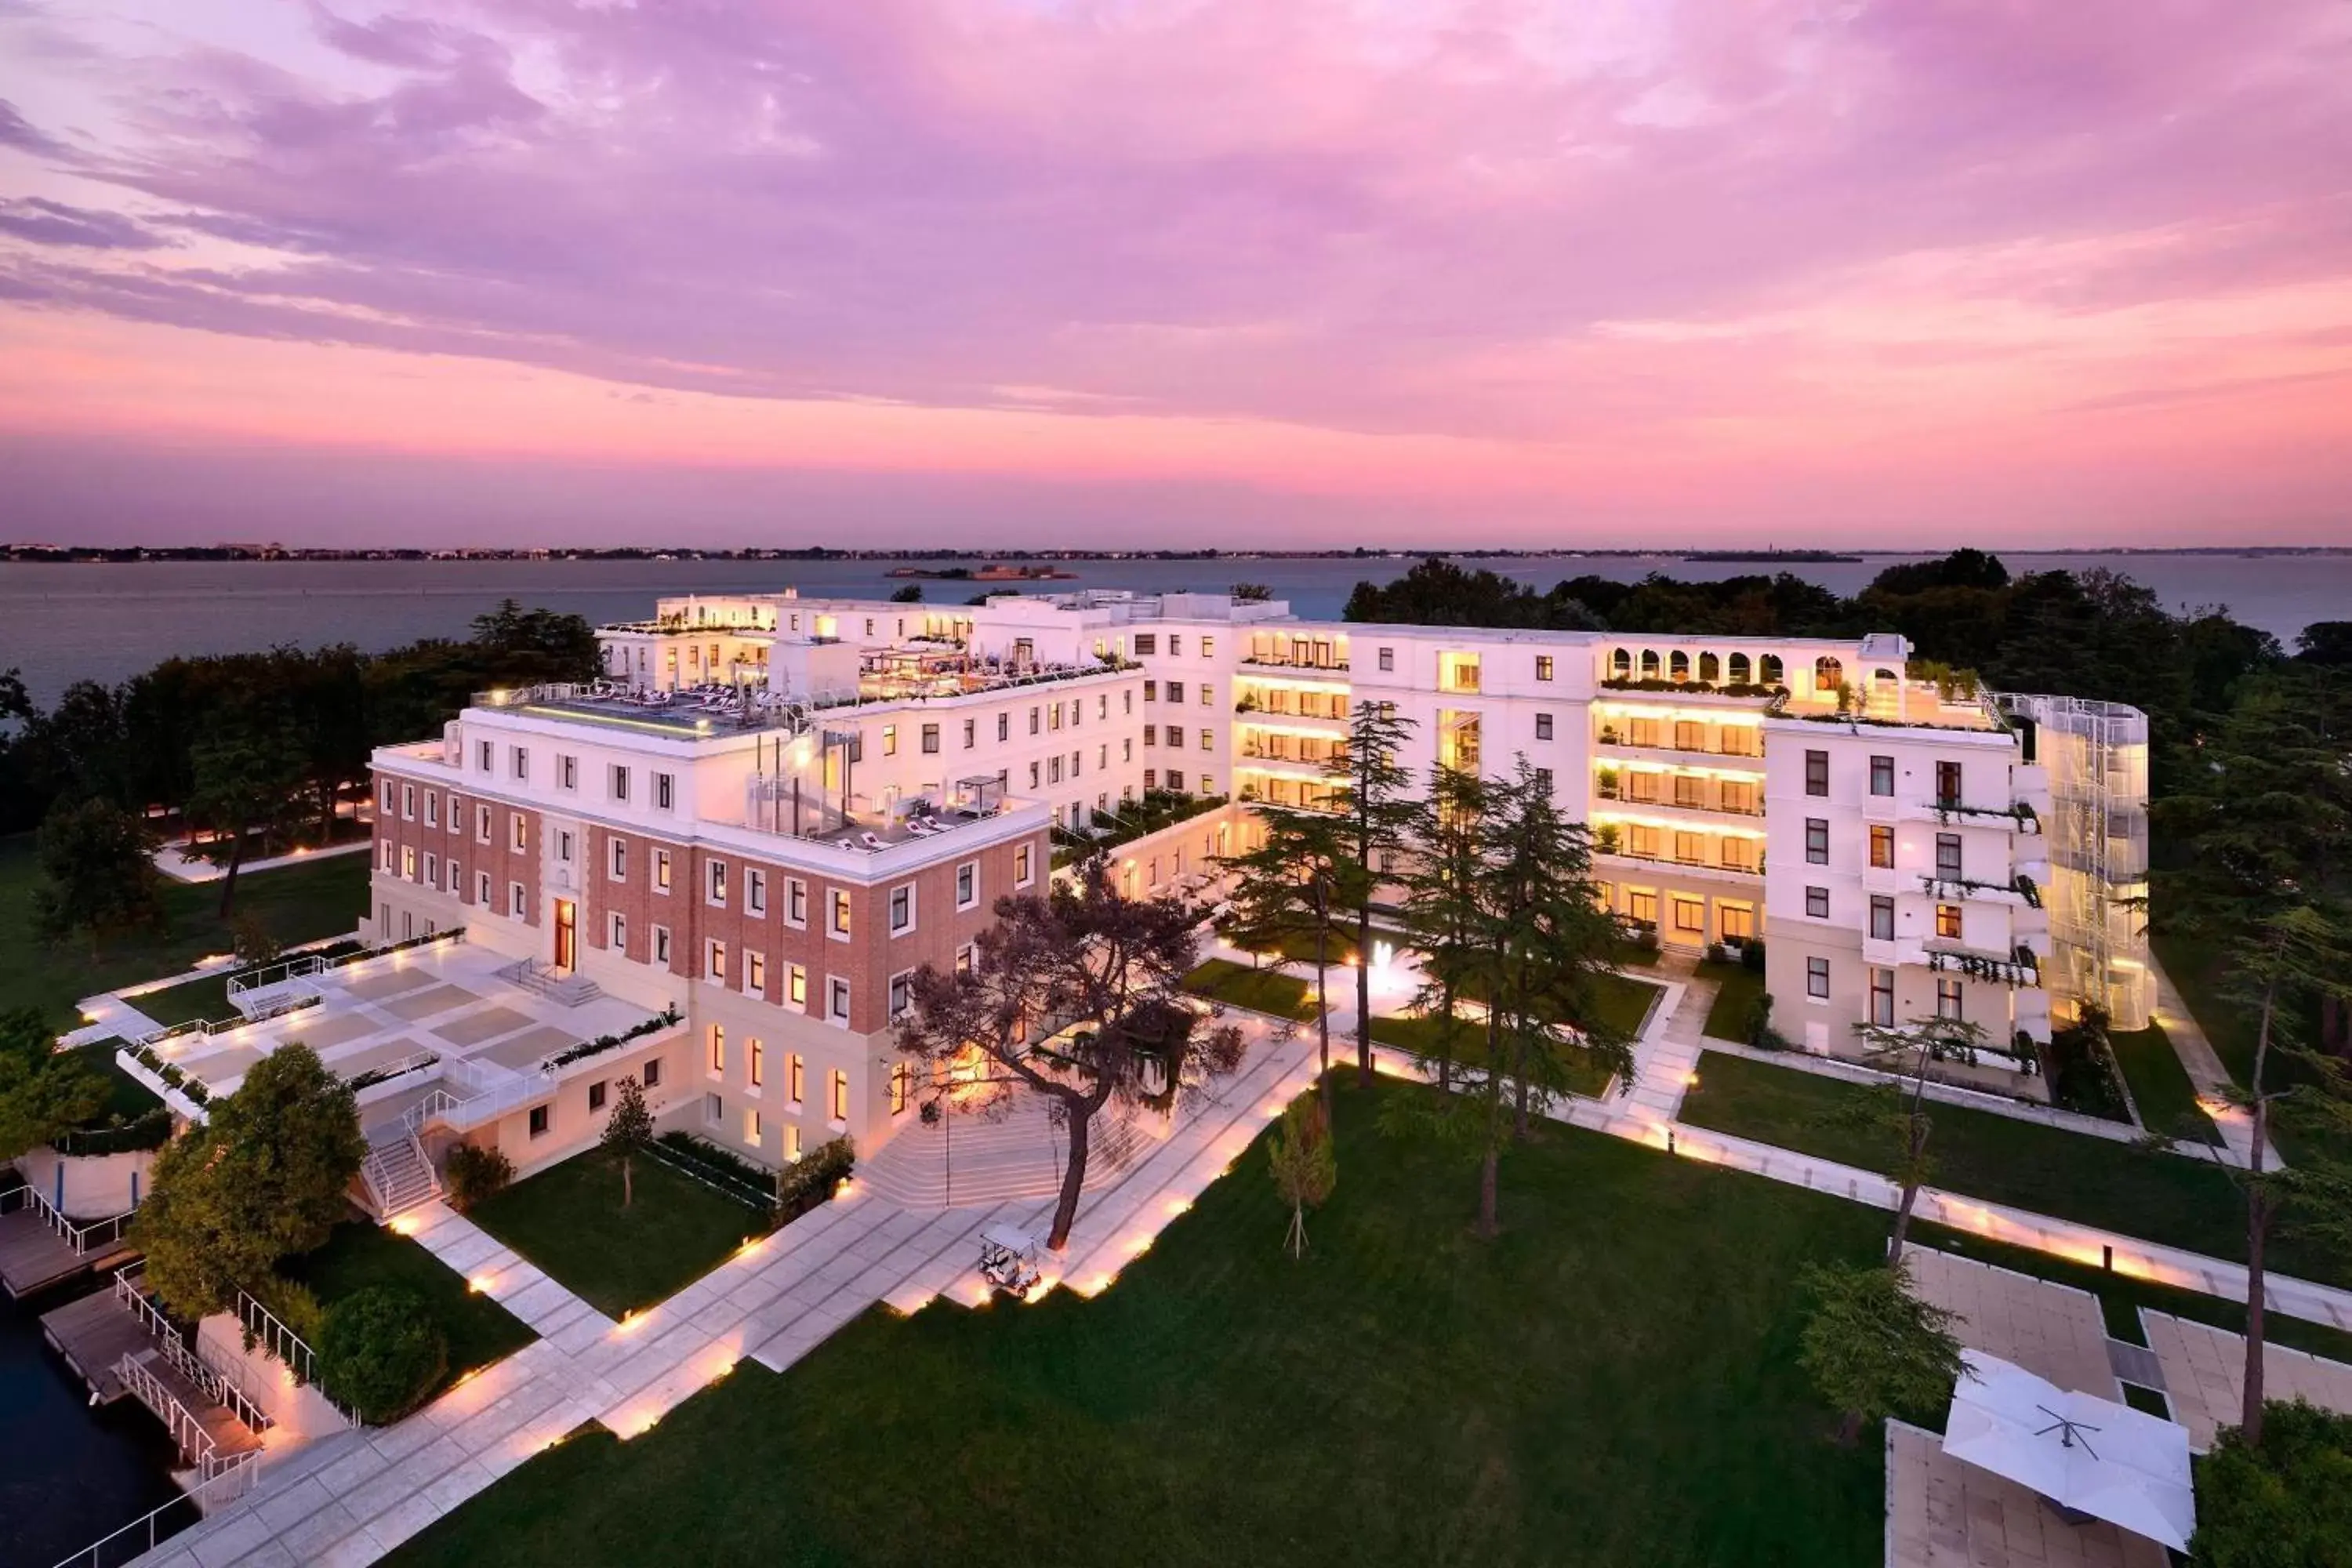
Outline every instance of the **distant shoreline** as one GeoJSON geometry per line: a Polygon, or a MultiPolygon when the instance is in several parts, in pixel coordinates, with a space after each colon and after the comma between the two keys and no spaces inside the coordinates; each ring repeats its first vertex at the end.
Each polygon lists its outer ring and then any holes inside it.
{"type": "MultiPolygon", "coordinates": [[[[199,546],[58,546],[37,543],[0,544],[0,563],[21,564],[148,564],[171,562],[252,563],[389,562],[463,564],[485,562],[869,562],[965,563],[930,568],[910,566],[889,575],[950,579],[977,578],[990,566],[1039,563],[1026,576],[1042,581],[1068,575],[1052,571],[1051,563],[1152,561],[1409,561],[1432,557],[1481,561],[1653,559],[1706,563],[1802,564],[1936,556],[1941,548],[1830,550],[1798,548],[1783,550],[1528,548],[1353,548],[1157,551],[1068,549],[922,550],[810,548],[660,549],[629,546],[451,550],[299,547],[257,544],[199,546]]],[[[2352,555],[2352,545],[2240,545],[2222,546],[1988,548],[2002,557],[2087,557],[2208,556],[2219,558],[2327,557],[2352,555]]],[[[1013,581],[1024,574],[1003,571],[987,580],[1013,581]]]]}

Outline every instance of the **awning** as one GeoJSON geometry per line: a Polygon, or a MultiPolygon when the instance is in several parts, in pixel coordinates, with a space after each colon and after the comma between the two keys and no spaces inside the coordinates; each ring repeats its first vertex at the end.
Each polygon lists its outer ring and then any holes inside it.
{"type": "Polygon", "coordinates": [[[2185,1550],[2195,1527],[2188,1429],[2112,1401],[2062,1389],[2011,1363],[1971,1350],[1961,1352],[1968,1371],[1956,1387],[1944,1437],[1945,1453],[2019,1483],[2068,1509],[2105,1521],[2177,1550],[2185,1550]]]}

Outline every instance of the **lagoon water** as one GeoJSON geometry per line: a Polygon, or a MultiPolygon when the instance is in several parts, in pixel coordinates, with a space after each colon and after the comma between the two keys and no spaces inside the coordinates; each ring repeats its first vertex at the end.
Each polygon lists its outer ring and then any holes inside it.
{"type": "MultiPolygon", "coordinates": [[[[805,594],[882,597],[903,582],[888,578],[889,561],[453,561],[281,563],[0,563],[0,668],[19,668],[36,701],[47,705],[73,679],[120,681],[173,654],[222,653],[347,641],[372,651],[427,636],[463,637],[471,619],[505,597],[604,621],[643,616],[662,594],[800,590],[805,594]]],[[[2147,553],[2136,555],[2009,554],[2011,572],[2109,567],[2146,584],[2173,607],[2218,605],[2288,642],[2312,620],[2352,618],[2352,554],[2281,556],[2147,553]]],[[[1264,582],[1302,616],[1337,617],[1355,583],[1401,576],[1410,561],[1381,557],[1362,559],[1075,562],[1061,564],[1075,576],[1053,588],[1222,589],[1237,580],[1264,582]]],[[[1697,563],[1663,555],[1514,559],[1483,563],[1541,588],[1581,574],[1633,581],[1654,571],[1691,579],[1773,571],[1758,563],[1697,563]]],[[[1862,562],[1797,564],[1788,569],[1843,595],[1853,593],[1901,556],[1870,556],[1862,562]]],[[[959,603],[981,585],[961,582],[925,582],[929,599],[959,603]]]]}

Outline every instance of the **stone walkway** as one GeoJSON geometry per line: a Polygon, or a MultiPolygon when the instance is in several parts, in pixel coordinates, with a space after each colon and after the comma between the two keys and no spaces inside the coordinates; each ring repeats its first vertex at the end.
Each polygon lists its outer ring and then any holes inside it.
{"type": "MultiPolygon", "coordinates": [[[[2241,1169],[2249,1164],[2253,1143],[2252,1118],[2246,1110],[2230,1101],[2237,1085],[2166,971],[2151,953],[2148,962],[2158,988],[2155,1016],[2191,1079],[2205,1111],[2241,1169]]],[[[2265,1165],[2272,1169],[2284,1168],[2273,1141],[2265,1156],[2265,1165]]]]}
{"type": "Polygon", "coordinates": [[[2061,1388],[2118,1402],[2123,1397],[2107,1352],[2107,1336],[2100,1302],[2087,1292],[1927,1247],[1907,1247],[1906,1255],[1919,1298],[1960,1315],[1953,1331],[1963,1345],[1993,1355],[2032,1373],[2061,1388]]]}
{"type": "MultiPolygon", "coordinates": [[[[614,1322],[439,1202],[403,1215],[403,1228],[542,1333],[531,1345],[459,1384],[424,1410],[388,1428],[352,1432],[296,1450],[270,1467],[252,1494],[139,1561],[172,1568],[372,1563],[575,1427],[595,1420],[626,1439],[640,1434],[748,1355],[780,1372],[877,1301],[915,1311],[944,1293],[976,1303],[976,1232],[1001,1218],[1042,1231],[1053,1204],[1046,1198],[925,1213],[878,1200],[852,1182],[846,1194],[743,1249],[660,1305],[614,1322]]],[[[1265,1019],[1242,1019],[1254,1046],[1242,1069],[1115,1185],[1087,1194],[1063,1259],[1067,1283],[1087,1296],[1101,1290],[1314,1079],[1313,1039],[1274,1042],[1265,1019]]]]}
{"type": "MultiPolygon", "coordinates": [[[[2189,1428],[2192,1448],[2200,1453],[2209,1450],[2219,1428],[2238,1425],[2243,1399],[2244,1337],[2228,1331],[2143,1309],[2139,1318],[2163,1373],[2174,1419],[2189,1428]]],[[[2263,1362],[2264,1394],[2268,1399],[2301,1398],[2340,1413],[2352,1414],[2352,1367],[2265,1341],[2263,1362]]]]}
{"type": "Polygon", "coordinates": [[[1886,1423],[1887,1528],[1885,1561],[1889,1568],[2166,1568],[2169,1558],[2162,1545],[2105,1522],[2067,1525],[2026,1488],[1946,1455],[1939,1436],[1896,1420],[1886,1423]]]}
{"type": "MultiPolygon", "coordinates": [[[[207,883],[224,879],[226,869],[200,855],[190,855],[177,843],[161,846],[152,857],[161,874],[184,883],[207,883]]],[[[242,863],[239,876],[341,855],[368,852],[373,847],[373,839],[364,837],[323,848],[307,849],[242,863]]]]}

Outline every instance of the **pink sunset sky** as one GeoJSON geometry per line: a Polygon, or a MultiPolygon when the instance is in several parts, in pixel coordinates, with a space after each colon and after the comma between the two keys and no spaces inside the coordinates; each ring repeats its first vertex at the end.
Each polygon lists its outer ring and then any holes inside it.
{"type": "Polygon", "coordinates": [[[2337,0],[1502,0],[1454,5],[1381,0],[0,0],[0,538],[116,542],[1318,545],[2352,543],[2352,10],[2337,0]]]}

